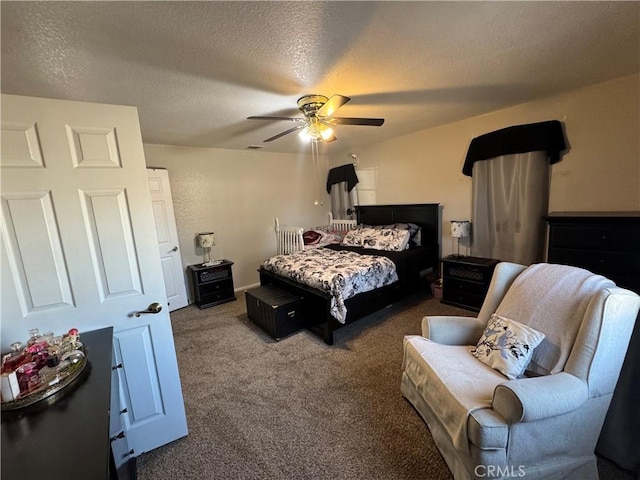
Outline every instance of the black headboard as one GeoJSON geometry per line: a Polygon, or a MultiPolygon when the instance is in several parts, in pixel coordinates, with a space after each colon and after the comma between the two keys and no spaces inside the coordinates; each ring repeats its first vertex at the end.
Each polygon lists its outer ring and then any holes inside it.
{"type": "Polygon", "coordinates": [[[440,234],[440,204],[434,203],[430,204],[383,205],[360,206],[356,207],[357,220],[358,224],[379,225],[398,223],[414,223],[422,228],[421,237],[421,242],[423,246],[439,246],[440,234]]]}

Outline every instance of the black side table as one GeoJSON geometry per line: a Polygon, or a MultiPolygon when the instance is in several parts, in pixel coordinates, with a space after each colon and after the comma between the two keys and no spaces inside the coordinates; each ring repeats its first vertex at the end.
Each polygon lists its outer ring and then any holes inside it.
{"type": "Polygon", "coordinates": [[[477,312],[480,310],[485,299],[495,266],[499,263],[498,259],[452,255],[443,259],[443,294],[442,303],[455,306],[477,312]]]}
{"type": "Polygon", "coordinates": [[[201,309],[208,308],[223,303],[236,300],[234,290],[232,270],[233,261],[223,260],[220,264],[211,266],[191,265],[188,268],[190,272],[194,291],[196,305],[201,309]]]}

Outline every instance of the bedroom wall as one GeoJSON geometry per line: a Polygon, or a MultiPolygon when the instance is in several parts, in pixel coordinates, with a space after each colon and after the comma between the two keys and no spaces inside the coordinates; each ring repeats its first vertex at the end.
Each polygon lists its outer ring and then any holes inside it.
{"type": "Polygon", "coordinates": [[[147,166],[168,169],[183,267],[203,262],[203,258],[195,242],[197,232],[215,231],[216,245],[211,252],[212,258],[225,258],[233,261],[234,286],[238,290],[259,282],[257,269],[262,261],[275,253],[274,216],[278,216],[282,225],[312,226],[326,224],[330,205],[328,195],[322,189],[327,173],[327,158],[322,158],[320,171],[315,173],[309,155],[280,154],[276,153],[145,144],[144,148],[147,166]],[[317,198],[323,205],[313,205],[317,198]]]}
{"type": "Polygon", "coordinates": [[[449,233],[449,221],[453,219],[469,219],[471,214],[471,179],[461,173],[467,149],[472,138],[507,126],[557,119],[563,122],[570,149],[560,162],[552,166],[550,201],[549,211],[623,211],[640,210],[640,78],[637,74],[626,77],[442,126],[414,133],[352,151],[337,153],[329,156],[331,167],[349,162],[349,154],[358,154],[357,168],[373,168],[377,170],[377,204],[436,202],[442,204],[442,255],[454,253],[455,244],[449,233]]]}

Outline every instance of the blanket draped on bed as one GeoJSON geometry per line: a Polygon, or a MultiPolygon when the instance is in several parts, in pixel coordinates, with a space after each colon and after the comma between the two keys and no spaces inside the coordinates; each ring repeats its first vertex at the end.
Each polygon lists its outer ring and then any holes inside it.
{"type": "Polygon", "coordinates": [[[319,248],[292,253],[288,255],[278,255],[270,258],[263,263],[263,268],[280,276],[288,278],[300,283],[323,291],[331,295],[331,315],[339,321],[345,323],[347,312],[344,301],[360,293],[373,290],[380,287],[388,285],[398,280],[395,264],[386,257],[371,255],[362,255],[348,251],[336,251],[325,248],[319,248]]]}

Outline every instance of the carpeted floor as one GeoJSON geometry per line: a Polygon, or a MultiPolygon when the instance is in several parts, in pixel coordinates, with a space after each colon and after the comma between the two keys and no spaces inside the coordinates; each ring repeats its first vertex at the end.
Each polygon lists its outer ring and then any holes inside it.
{"type": "MultiPolygon", "coordinates": [[[[237,301],[204,310],[191,306],[171,314],[189,429],[189,436],[138,457],[138,479],[181,479],[340,480],[379,479],[389,480],[450,479],[451,475],[435,446],[425,424],[399,391],[402,355],[402,337],[407,334],[418,334],[424,314],[472,314],[467,311],[445,306],[425,293],[420,293],[335,332],[335,345],[329,347],[313,334],[303,331],[276,342],[247,319],[244,295],[240,294],[237,301]]],[[[615,470],[604,464],[601,478],[611,478],[615,470]]]]}

